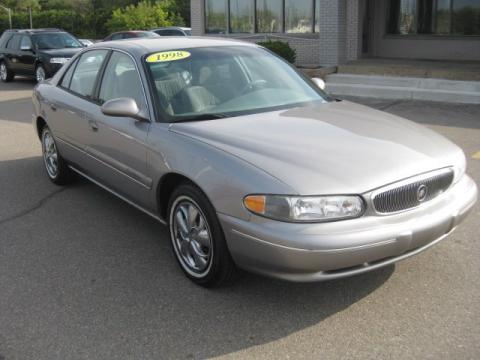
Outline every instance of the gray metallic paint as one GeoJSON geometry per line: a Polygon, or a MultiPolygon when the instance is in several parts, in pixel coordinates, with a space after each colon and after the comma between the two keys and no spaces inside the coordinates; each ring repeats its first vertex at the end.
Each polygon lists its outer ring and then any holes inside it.
{"type": "MultiPolygon", "coordinates": [[[[144,122],[124,117],[108,117],[102,113],[99,105],[71,94],[56,85],[68,66],[64,66],[51,80],[38,85],[34,92],[34,123],[41,117],[48,124],[57,140],[59,151],[78,172],[164,223],[158,215],[158,204],[169,200],[157,198],[158,186],[165,175],[173,173],[183,175],[202,189],[218,213],[232,255],[239,266],[260,273],[296,281],[322,280],[360,273],[405,258],[431,246],[453,230],[465,216],[476,200],[477,192],[475,183],[466,175],[444,193],[414,209],[391,215],[378,215],[371,208],[370,195],[375,189],[428,171],[464,164],[464,153],[450,141],[428,129],[407,120],[346,101],[315,104],[291,109],[210,121],[170,124],[159,121],[144,122]],[[275,221],[251,214],[243,207],[242,198],[253,193],[304,195],[337,194],[362,194],[367,204],[367,212],[361,218],[320,224],[294,224],[275,221]],[[341,270],[332,275],[329,271],[359,265],[356,269],[341,270]],[[89,121],[94,121],[98,128],[93,130],[89,121]]],[[[89,47],[86,51],[102,48],[114,49],[129,53],[136,62],[143,84],[147,83],[141,57],[150,52],[199,46],[254,45],[236,41],[188,37],[184,38],[141,39],[102,43],[89,47]]],[[[155,119],[150,89],[144,86],[147,103],[151,113],[151,119],[155,119]]]]}

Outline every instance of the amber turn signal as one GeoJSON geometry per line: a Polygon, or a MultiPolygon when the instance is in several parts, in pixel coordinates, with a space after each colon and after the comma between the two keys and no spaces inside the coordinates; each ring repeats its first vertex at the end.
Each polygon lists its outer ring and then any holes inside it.
{"type": "Polygon", "coordinates": [[[255,213],[261,214],[265,214],[266,197],[262,195],[250,195],[244,198],[244,204],[247,209],[255,213]]]}

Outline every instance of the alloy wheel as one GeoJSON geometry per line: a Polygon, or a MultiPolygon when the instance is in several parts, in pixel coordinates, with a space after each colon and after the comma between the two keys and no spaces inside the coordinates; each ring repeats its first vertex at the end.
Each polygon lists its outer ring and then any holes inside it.
{"type": "Polygon", "coordinates": [[[58,177],[58,154],[56,146],[53,137],[49,131],[44,131],[42,140],[43,154],[44,161],[48,175],[52,178],[58,177]]]}
{"type": "Polygon", "coordinates": [[[0,65],[0,78],[2,81],[6,81],[7,77],[7,70],[6,65],[2,62],[0,65]]]}
{"type": "Polygon", "coordinates": [[[42,66],[38,66],[35,73],[36,77],[36,81],[39,82],[43,81],[45,78],[45,71],[42,66]]]}
{"type": "Polygon", "coordinates": [[[209,272],[212,261],[213,250],[211,233],[204,214],[197,204],[190,198],[186,196],[182,196],[177,199],[172,207],[172,212],[170,218],[172,242],[177,256],[184,270],[194,277],[201,277],[209,272]]]}

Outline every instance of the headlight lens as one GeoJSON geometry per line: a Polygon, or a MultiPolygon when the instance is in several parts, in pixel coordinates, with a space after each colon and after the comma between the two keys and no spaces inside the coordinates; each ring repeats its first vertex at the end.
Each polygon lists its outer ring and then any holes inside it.
{"type": "Polygon", "coordinates": [[[466,171],[466,159],[464,155],[462,154],[463,155],[458,164],[454,166],[454,178],[453,183],[456,183],[462,178],[466,171]]]}
{"type": "Polygon", "coordinates": [[[63,64],[65,64],[69,59],[67,58],[55,57],[50,59],[50,63],[63,64]]]}
{"type": "Polygon", "coordinates": [[[354,218],[362,215],[364,211],[364,202],[361,197],[356,195],[314,196],[292,196],[270,195],[250,195],[244,198],[244,204],[247,209],[256,214],[277,220],[291,222],[318,222],[354,218]]]}

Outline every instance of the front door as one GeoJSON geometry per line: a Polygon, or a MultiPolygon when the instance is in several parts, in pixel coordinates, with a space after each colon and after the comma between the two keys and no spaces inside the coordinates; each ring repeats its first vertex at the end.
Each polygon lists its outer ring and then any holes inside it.
{"type": "MultiPolygon", "coordinates": [[[[140,121],[132,118],[107,116],[102,113],[100,107],[92,104],[85,108],[86,118],[92,131],[87,146],[88,153],[95,159],[97,164],[95,174],[100,181],[127,198],[142,206],[147,207],[151,199],[152,180],[147,167],[147,150],[146,141],[150,125],[150,121],[140,121]]],[[[143,88],[140,77],[134,61],[129,55],[117,51],[113,51],[104,72],[98,95],[100,105],[109,100],[119,98],[133,98],[140,109],[146,109],[146,102],[143,88]]]]}

